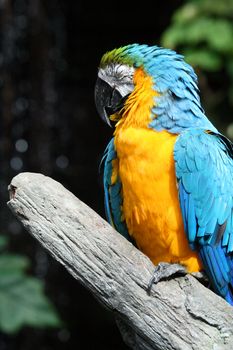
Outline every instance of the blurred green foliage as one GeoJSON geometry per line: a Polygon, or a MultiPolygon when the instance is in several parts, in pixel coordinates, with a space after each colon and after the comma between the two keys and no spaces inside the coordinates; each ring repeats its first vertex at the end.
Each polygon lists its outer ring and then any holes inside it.
{"type": "Polygon", "coordinates": [[[61,324],[59,318],[53,306],[44,293],[43,283],[38,279],[28,276],[26,272],[30,265],[28,258],[22,255],[10,254],[3,251],[7,248],[8,239],[4,236],[0,236],[0,308],[0,330],[6,333],[11,334],[17,332],[25,325],[33,327],[57,327],[61,324]]]}
{"type": "Polygon", "coordinates": [[[233,76],[233,0],[223,0],[219,1],[203,0],[190,0],[174,13],[172,25],[167,29],[162,38],[162,45],[173,48],[181,47],[184,54],[188,62],[205,70],[214,71],[226,67],[229,73],[233,76]]]}
{"type": "MultiPolygon", "coordinates": [[[[178,51],[184,55],[187,62],[191,64],[196,70],[199,76],[200,83],[205,107],[207,107],[207,112],[211,113],[220,125],[223,130],[225,126],[228,136],[233,138],[233,128],[226,124],[224,125],[223,120],[219,121],[221,113],[232,113],[233,99],[233,0],[186,0],[186,2],[179,8],[174,13],[171,24],[163,34],[161,40],[162,46],[169,47],[178,51]],[[227,104],[229,108],[226,108],[227,104]]],[[[228,118],[229,121],[233,118],[228,118]]]]}

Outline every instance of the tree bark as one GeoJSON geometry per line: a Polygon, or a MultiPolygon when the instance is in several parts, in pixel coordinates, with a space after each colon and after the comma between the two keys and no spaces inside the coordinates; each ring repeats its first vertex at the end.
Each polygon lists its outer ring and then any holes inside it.
{"type": "Polygon", "coordinates": [[[154,270],[154,266],[148,258],[118,233],[104,220],[90,208],[82,202],[60,184],[49,177],[33,173],[22,173],[14,177],[9,187],[10,199],[8,206],[25,227],[48,251],[57,260],[103,304],[114,312],[116,317],[119,328],[126,343],[133,349],[200,350],[206,350],[233,349],[233,309],[224,300],[202,285],[193,276],[189,275],[160,282],[153,286],[150,296],[147,292],[148,284],[154,270]]]}

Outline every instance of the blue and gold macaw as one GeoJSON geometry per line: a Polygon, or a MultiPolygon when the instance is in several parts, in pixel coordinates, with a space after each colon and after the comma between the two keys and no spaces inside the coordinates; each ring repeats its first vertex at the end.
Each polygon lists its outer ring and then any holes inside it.
{"type": "Polygon", "coordinates": [[[109,222],[124,236],[135,241],[137,246],[141,250],[156,264],[161,262],[182,264],[190,274],[204,269],[215,292],[233,305],[233,145],[225,136],[221,135],[207,118],[201,106],[197,84],[197,78],[191,66],[185,63],[182,56],[173,51],[155,46],[132,44],[106,53],[101,59],[95,91],[96,107],[101,116],[109,125],[113,120],[115,124],[114,137],[107,147],[104,157],[104,184],[106,213],[109,222]]]}

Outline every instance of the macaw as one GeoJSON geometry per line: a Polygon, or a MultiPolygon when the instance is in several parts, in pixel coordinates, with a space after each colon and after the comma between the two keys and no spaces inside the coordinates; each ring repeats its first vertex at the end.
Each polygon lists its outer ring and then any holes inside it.
{"type": "Polygon", "coordinates": [[[217,130],[206,116],[200,102],[197,77],[192,67],[184,61],[184,57],[171,50],[156,46],[132,44],[104,53],[100,63],[95,90],[96,108],[101,117],[110,125],[115,124],[114,136],[108,144],[103,158],[104,166],[104,174],[103,178],[107,219],[122,235],[135,242],[137,247],[149,257],[156,266],[160,263],[179,264],[185,267],[187,273],[194,273],[204,270],[214,291],[233,306],[233,144],[217,130]]]}

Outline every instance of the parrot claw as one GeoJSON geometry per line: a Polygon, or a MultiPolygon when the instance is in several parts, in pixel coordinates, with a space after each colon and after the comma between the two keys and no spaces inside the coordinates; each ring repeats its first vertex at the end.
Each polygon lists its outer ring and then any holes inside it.
{"type": "Polygon", "coordinates": [[[165,262],[161,262],[156,266],[153,274],[149,282],[147,290],[148,295],[150,295],[152,288],[153,284],[157,284],[160,281],[166,279],[168,279],[173,276],[177,274],[186,275],[187,273],[186,267],[177,263],[171,264],[165,262]]]}

